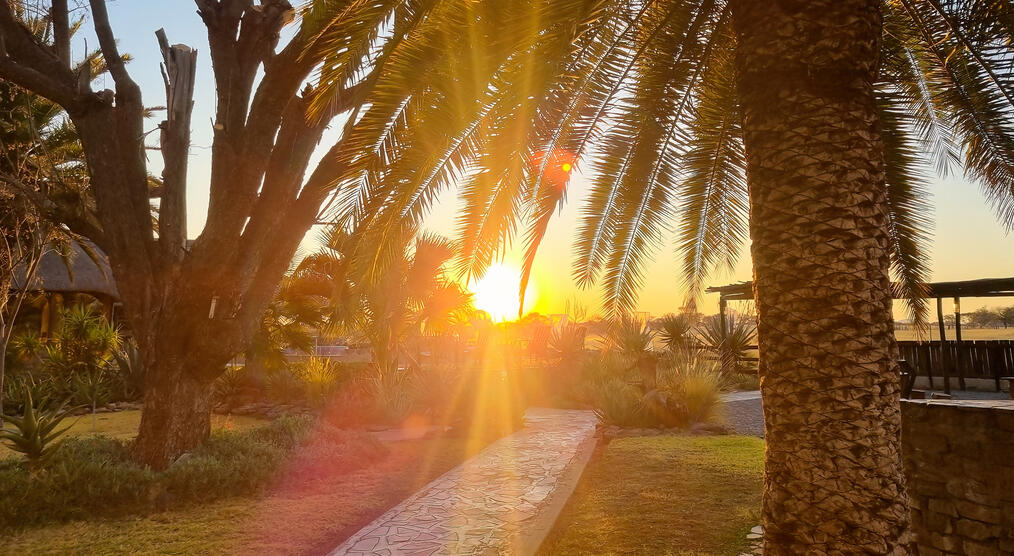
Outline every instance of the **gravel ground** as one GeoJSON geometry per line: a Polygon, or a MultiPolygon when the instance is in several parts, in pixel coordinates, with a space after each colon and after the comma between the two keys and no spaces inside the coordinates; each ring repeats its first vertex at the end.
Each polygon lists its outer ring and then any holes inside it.
{"type": "MultiPolygon", "coordinates": [[[[723,395],[725,403],[725,412],[727,421],[734,431],[739,434],[755,436],[763,438],[764,434],[764,428],[761,399],[758,391],[752,392],[736,392],[723,395]]],[[[982,400],[1001,399],[1009,399],[1009,395],[1005,392],[963,391],[952,390],[952,399],[982,400]]],[[[927,391],[928,398],[932,391],[927,391]]]]}
{"type": "Polygon", "coordinates": [[[724,395],[725,405],[725,414],[728,423],[736,433],[740,434],[761,437],[765,436],[761,401],[759,391],[753,392],[736,392],[724,395]]]}

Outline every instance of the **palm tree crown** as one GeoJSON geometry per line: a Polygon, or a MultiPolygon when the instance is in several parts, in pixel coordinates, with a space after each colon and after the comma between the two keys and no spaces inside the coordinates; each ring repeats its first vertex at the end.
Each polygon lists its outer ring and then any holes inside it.
{"type": "MultiPolygon", "coordinates": [[[[367,229],[381,237],[422,217],[437,191],[458,181],[466,204],[458,223],[462,250],[458,268],[466,275],[480,274],[520,232],[526,248],[525,281],[552,214],[566,199],[567,174],[560,167],[585,166],[592,180],[577,232],[573,275],[579,286],[601,283],[606,307],[617,312],[633,308],[646,262],[661,246],[663,232],[673,228],[689,294],[696,295],[711,270],[733,266],[747,237],[749,205],[734,63],[736,43],[731,24],[731,2],[710,0],[574,0],[513,8],[479,3],[468,8],[474,24],[460,63],[445,66],[446,79],[415,96],[399,112],[367,114],[357,133],[391,149],[358,160],[344,180],[360,180],[358,207],[370,206],[367,229]],[[469,40],[487,36],[490,21],[512,38],[488,44],[469,40]],[[462,83],[478,87],[479,94],[453,93],[462,83]],[[369,169],[384,166],[382,184],[367,185],[381,176],[369,169]]],[[[1014,227],[1014,75],[1009,51],[1014,24],[1010,3],[930,0],[895,0],[885,3],[880,75],[876,87],[884,146],[894,270],[909,297],[916,297],[927,275],[924,247],[928,237],[927,160],[938,174],[948,174],[963,157],[965,175],[979,183],[1003,226],[1014,227]]]]}

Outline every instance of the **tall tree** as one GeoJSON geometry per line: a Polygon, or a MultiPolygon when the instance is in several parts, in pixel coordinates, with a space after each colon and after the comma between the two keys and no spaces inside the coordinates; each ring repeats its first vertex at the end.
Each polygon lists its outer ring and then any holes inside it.
{"type": "MultiPolygon", "coordinates": [[[[71,229],[92,239],[108,254],[128,321],[146,364],[145,404],[134,452],[140,461],[160,469],[207,438],[210,430],[210,384],[233,355],[246,347],[306,231],[324,215],[337,218],[368,215],[394,205],[366,206],[361,201],[399,177],[386,172],[387,161],[416,159],[412,175],[445,188],[462,169],[455,160],[432,159],[432,149],[415,154],[373,132],[378,121],[390,122],[393,129],[442,144],[466,134],[481,113],[475,99],[492,94],[490,79],[521,36],[530,38],[534,20],[506,15],[529,14],[525,3],[378,0],[312,1],[299,13],[285,0],[194,0],[206,29],[217,88],[207,223],[192,245],[186,241],[185,197],[195,52],[185,45],[170,45],[163,33],[158,37],[164,54],[168,114],[159,126],[163,170],[156,233],[151,224],[142,93],[121,57],[104,0],[89,0],[90,14],[115,90],[92,91],[88,72],[71,65],[67,0],[53,0],[45,11],[52,32],[40,39],[27,28],[22,16],[30,6],[23,0],[0,1],[0,76],[63,106],[82,141],[95,206],[42,197],[36,201],[71,229]],[[341,134],[312,170],[307,169],[326,128],[340,122],[341,134]],[[438,131],[417,116],[435,105],[450,106],[438,131]],[[283,28],[296,20],[287,43],[279,44],[283,28]]],[[[434,187],[408,196],[410,216],[425,211],[434,198],[434,187]]],[[[558,22],[581,1],[565,0],[548,7],[558,22]]],[[[562,42],[573,39],[563,31],[562,42]]]]}
{"type": "Polygon", "coordinates": [[[519,232],[526,246],[526,278],[553,213],[566,198],[566,172],[575,165],[590,168],[591,188],[577,232],[574,276],[580,285],[602,284],[606,306],[618,314],[635,307],[645,263],[659,248],[663,230],[674,226],[687,289],[695,296],[713,268],[731,266],[749,235],[754,266],[767,444],[764,517],[766,553],[841,552],[903,553],[909,551],[908,514],[900,456],[899,382],[891,310],[891,269],[917,312],[927,272],[922,247],[927,239],[926,158],[943,174],[964,155],[965,174],[979,184],[1004,226],[1014,225],[1014,85],[1010,53],[1014,16],[1010,2],[832,0],[757,2],[746,0],[601,0],[584,20],[577,11],[566,21],[578,31],[569,47],[560,47],[551,28],[526,45],[504,67],[481,123],[463,145],[451,141],[439,156],[474,164],[478,169],[463,185],[464,210],[460,218],[463,273],[479,274],[519,232]]]}

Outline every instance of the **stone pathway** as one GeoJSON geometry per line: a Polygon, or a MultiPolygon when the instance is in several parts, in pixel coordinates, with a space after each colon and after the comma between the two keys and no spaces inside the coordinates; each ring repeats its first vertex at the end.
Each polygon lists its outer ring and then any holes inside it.
{"type": "Polygon", "coordinates": [[[594,446],[597,419],[591,411],[545,409],[528,409],[523,429],[492,444],[475,456],[442,476],[350,537],[331,554],[337,555],[461,555],[530,554],[535,551],[573,489],[594,446]]]}

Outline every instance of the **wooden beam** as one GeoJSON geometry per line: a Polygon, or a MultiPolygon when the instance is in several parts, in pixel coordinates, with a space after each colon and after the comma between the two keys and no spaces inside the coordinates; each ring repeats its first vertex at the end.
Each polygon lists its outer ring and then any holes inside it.
{"type": "Polygon", "coordinates": [[[939,346],[940,344],[940,355],[939,359],[941,366],[944,383],[944,392],[950,394],[950,372],[947,354],[945,325],[943,319],[943,313],[942,298],[937,297],[937,306],[938,324],[940,335],[939,346]]]}

